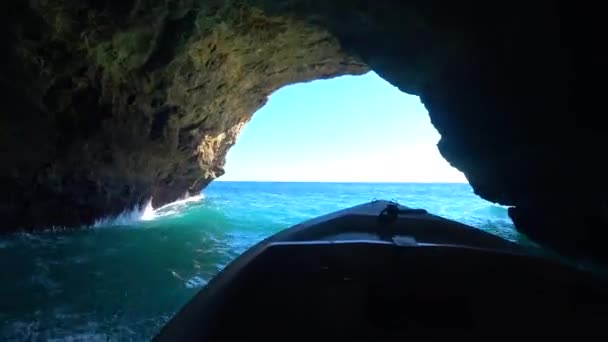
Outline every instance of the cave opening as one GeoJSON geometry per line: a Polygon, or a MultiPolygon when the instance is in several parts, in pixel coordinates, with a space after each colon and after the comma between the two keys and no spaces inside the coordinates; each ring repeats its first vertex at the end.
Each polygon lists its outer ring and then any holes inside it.
{"type": "Polygon", "coordinates": [[[342,76],[327,80],[319,80],[285,86],[272,94],[267,104],[257,111],[244,127],[234,145],[228,153],[225,168],[226,173],[217,181],[341,182],[416,183],[467,183],[464,174],[449,164],[441,155],[437,147],[440,136],[431,123],[428,112],[418,97],[404,93],[373,72],[357,76],[342,76]]]}

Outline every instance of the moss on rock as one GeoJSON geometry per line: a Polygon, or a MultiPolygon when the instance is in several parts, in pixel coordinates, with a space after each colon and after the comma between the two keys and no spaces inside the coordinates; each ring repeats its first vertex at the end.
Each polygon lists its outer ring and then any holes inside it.
{"type": "Polygon", "coordinates": [[[89,53],[95,64],[110,76],[115,81],[119,80],[135,70],[143,66],[146,62],[155,48],[159,30],[153,26],[148,27],[140,26],[123,32],[116,33],[110,41],[100,43],[91,49],[89,53]]]}

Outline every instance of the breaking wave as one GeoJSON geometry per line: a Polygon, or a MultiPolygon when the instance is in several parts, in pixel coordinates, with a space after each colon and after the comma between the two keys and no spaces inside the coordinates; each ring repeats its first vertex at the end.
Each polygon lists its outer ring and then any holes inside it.
{"type": "Polygon", "coordinates": [[[197,194],[199,195],[190,196],[186,195],[175,201],[162,206],[157,209],[153,208],[152,203],[152,199],[148,200],[144,207],[136,206],[130,210],[126,210],[117,216],[104,217],[95,221],[93,227],[97,228],[123,226],[129,226],[140,221],[151,221],[161,217],[171,216],[182,212],[192,203],[196,203],[201,202],[204,198],[204,194],[197,194]]]}

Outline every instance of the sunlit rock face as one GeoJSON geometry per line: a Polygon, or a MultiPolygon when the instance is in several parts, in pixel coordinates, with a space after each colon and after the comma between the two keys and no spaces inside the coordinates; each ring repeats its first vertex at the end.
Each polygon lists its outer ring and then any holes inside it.
{"type": "Polygon", "coordinates": [[[0,39],[6,52],[0,55],[0,83],[4,113],[0,119],[3,159],[0,169],[0,214],[5,228],[87,224],[98,216],[116,213],[153,197],[156,206],[202,188],[221,173],[226,152],[234,143],[240,129],[271,92],[288,83],[359,73],[372,69],[404,92],[419,95],[429,110],[432,122],[441,134],[440,151],[451,164],[464,172],[475,190],[482,198],[516,207],[510,211],[517,227],[535,240],[569,254],[603,258],[606,229],[607,158],[599,81],[605,79],[605,57],[596,46],[605,39],[598,11],[555,2],[498,4],[479,1],[403,1],[373,0],[329,1],[314,0],[184,1],[139,0],[123,1],[14,0],[2,2],[0,39]]]}

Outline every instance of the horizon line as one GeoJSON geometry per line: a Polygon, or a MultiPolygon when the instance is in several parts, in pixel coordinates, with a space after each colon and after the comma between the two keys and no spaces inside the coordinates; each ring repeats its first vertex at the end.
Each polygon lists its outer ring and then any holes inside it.
{"type": "Polygon", "coordinates": [[[383,184],[467,184],[471,184],[467,182],[457,181],[372,181],[374,180],[366,181],[352,181],[344,180],[346,181],[328,180],[222,180],[218,178],[211,182],[225,182],[223,183],[233,182],[266,183],[336,183],[359,184],[368,184],[372,183],[383,184]]]}

